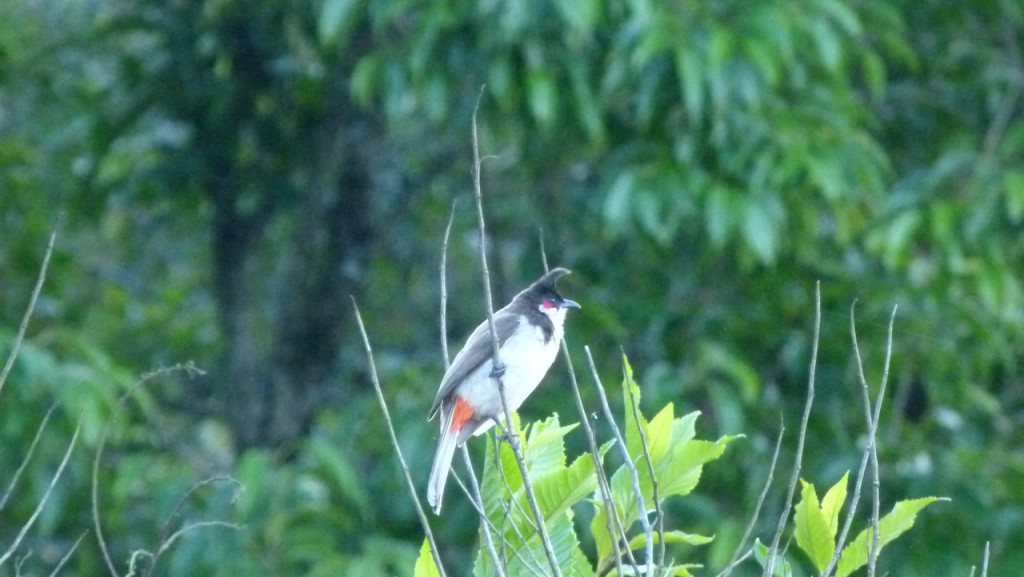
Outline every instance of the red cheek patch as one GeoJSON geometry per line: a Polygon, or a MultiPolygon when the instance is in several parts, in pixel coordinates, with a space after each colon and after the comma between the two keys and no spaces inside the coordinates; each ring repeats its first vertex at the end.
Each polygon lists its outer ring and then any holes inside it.
{"type": "Polygon", "coordinates": [[[455,432],[461,429],[473,416],[474,412],[470,405],[460,397],[456,395],[454,398],[455,400],[454,412],[451,423],[450,431],[455,432]]]}

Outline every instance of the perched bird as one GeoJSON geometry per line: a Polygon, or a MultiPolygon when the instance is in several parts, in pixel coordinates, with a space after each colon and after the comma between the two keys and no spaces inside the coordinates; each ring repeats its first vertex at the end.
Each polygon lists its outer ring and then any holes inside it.
{"type": "Polygon", "coordinates": [[[495,372],[493,364],[493,339],[486,320],[475,329],[444,375],[429,414],[429,420],[440,414],[440,435],[427,490],[427,501],[440,514],[443,493],[456,447],[463,445],[471,435],[481,435],[493,426],[493,418],[502,419],[504,415],[496,377],[501,377],[505,387],[505,398],[510,411],[516,410],[538,385],[554,361],[563,335],[563,326],[568,308],[580,308],[579,304],[560,295],[555,286],[556,280],[571,271],[563,268],[555,268],[521,292],[507,305],[495,313],[493,318],[499,342],[499,360],[502,365],[495,372]]]}

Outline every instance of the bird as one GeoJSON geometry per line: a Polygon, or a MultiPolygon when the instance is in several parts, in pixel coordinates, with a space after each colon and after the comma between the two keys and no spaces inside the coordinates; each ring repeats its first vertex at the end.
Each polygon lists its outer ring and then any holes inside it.
{"type": "Polygon", "coordinates": [[[536,388],[554,361],[563,336],[563,327],[569,308],[580,309],[580,304],[561,295],[555,285],[559,278],[571,272],[559,266],[551,270],[518,294],[508,304],[492,316],[499,343],[499,365],[495,371],[493,360],[493,340],[487,319],[476,327],[445,373],[428,414],[428,421],[440,416],[440,435],[427,488],[427,500],[436,515],[440,515],[443,494],[455,449],[465,443],[470,437],[483,434],[494,425],[494,420],[503,418],[504,412],[496,379],[501,378],[505,388],[505,398],[510,411],[515,411],[536,388]]]}

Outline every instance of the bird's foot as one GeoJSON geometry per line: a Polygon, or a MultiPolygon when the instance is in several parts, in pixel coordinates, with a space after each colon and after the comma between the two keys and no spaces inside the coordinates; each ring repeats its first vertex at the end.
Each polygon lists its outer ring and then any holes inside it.
{"type": "Polygon", "coordinates": [[[503,364],[498,364],[493,367],[491,372],[490,377],[494,379],[498,379],[502,378],[505,374],[506,370],[506,366],[503,364]]]}
{"type": "Polygon", "coordinates": [[[500,419],[493,419],[500,433],[495,436],[499,442],[507,442],[514,447],[518,447],[518,435],[510,431],[500,419]]]}

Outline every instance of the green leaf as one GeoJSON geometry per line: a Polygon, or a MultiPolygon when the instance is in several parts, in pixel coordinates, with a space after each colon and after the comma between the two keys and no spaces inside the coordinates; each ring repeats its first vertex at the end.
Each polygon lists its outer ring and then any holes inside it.
{"type": "Polygon", "coordinates": [[[547,67],[537,67],[530,70],[526,78],[527,97],[530,110],[537,123],[542,126],[550,126],[555,119],[558,100],[558,89],[553,76],[547,67]]]}
{"type": "Polygon", "coordinates": [[[648,452],[653,462],[656,462],[662,458],[669,449],[671,445],[672,435],[672,426],[674,415],[673,403],[668,403],[652,420],[648,422],[645,433],[648,448],[648,452]]]}
{"type": "MultiPolygon", "coordinates": [[[[501,514],[501,502],[512,498],[521,488],[523,484],[522,477],[513,451],[507,442],[498,443],[501,468],[495,464],[494,450],[495,444],[493,436],[488,435],[483,474],[481,485],[482,497],[485,511],[490,518],[501,514]]],[[[516,433],[522,439],[523,433],[517,413],[512,413],[513,427],[516,433]]]]}
{"type": "MultiPolygon", "coordinates": [[[[711,542],[715,538],[695,534],[691,534],[680,531],[667,531],[664,536],[665,543],[682,543],[697,546],[706,544],[711,542]]],[[[647,539],[645,533],[641,533],[629,541],[629,548],[632,550],[638,550],[643,548],[646,544],[647,539]]],[[[659,533],[652,533],[652,539],[655,545],[660,543],[661,539],[659,533]]]]}
{"type": "Polygon", "coordinates": [[[630,206],[631,197],[635,189],[635,175],[628,169],[623,169],[611,183],[606,194],[603,212],[606,225],[606,232],[612,239],[622,236],[629,228],[631,211],[630,206]]]}
{"type": "Polygon", "coordinates": [[[722,248],[731,239],[738,224],[738,214],[740,214],[735,196],[729,188],[722,186],[713,186],[708,193],[705,214],[706,226],[712,245],[717,248],[722,248]]]}
{"type": "MultiPolygon", "coordinates": [[[[793,574],[791,565],[781,554],[777,554],[773,571],[773,577],[788,577],[793,574]]],[[[763,569],[766,565],[768,548],[757,539],[755,539],[754,548],[754,556],[763,569]]]]}
{"type": "Polygon", "coordinates": [[[573,570],[572,577],[597,577],[587,557],[579,547],[576,547],[572,554],[573,570]]]}
{"type": "Polygon", "coordinates": [[[640,390],[634,379],[632,370],[627,357],[623,354],[623,368],[624,376],[623,380],[624,420],[625,437],[628,453],[635,462],[644,455],[639,429],[647,430],[647,423],[640,409],[640,401],[641,395],[640,390]]]}
{"type": "Polygon", "coordinates": [[[693,577],[693,574],[688,570],[693,569],[698,569],[703,568],[703,565],[697,564],[686,564],[684,565],[674,565],[668,568],[668,573],[676,577],[693,577]]]}
{"type": "MultiPolygon", "coordinates": [[[[674,446],[666,458],[655,464],[655,468],[659,483],[659,496],[663,499],[673,495],[684,495],[692,491],[699,481],[703,465],[720,457],[723,453],[728,443],[738,437],[726,436],[714,442],[699,440],[693,440],[674,446]]],[[[646,467],[641,470],[642,475],[646,475],[646,467]]],[[[645,486],[642,481],[641,487],[645,486]]]]}
{"type": "Polygon", "coordinates": [[[1024,218],[1024,171],[1020,170],[1008,170],[1003,177],[1003,187],[1005,192],[1007,216],[1012,223],[1019,224],[1024,218]]]}
{"type": "Polygon", "coordinates": [[[738,386],[743,399],[748,402],[755,402],[761,392],[761,383],[757,373],[751,365],[739,354],[723,344],[712,341],[706,341],[701,343],[698,349],[698,357],[702,371],[717,371],[723,373],[738,386]]]}
{"type": "Polygon", "coordinates": [[[440,577],[440,572],[435,564],[428,540],[424,538],[420,551],[419,557],[417,559],[414,568],[414,577],[440,577]]]}
{"type": "Polygon", "coordinates": [[[674,420],[672,424],[671,443],[674,446],[688,441],[693,439],[695,435],[695,424],[697,417],[701,414],[700,411],[694,411],[674,420]]]}
{"type": "Polygon", "coordinates": [[[360,16],[363,2],[359,0],[325,0],[322,6],[318,21],[318,34],[321,45],[326,46],[346,46],[350,36],[360,16]]]}
{"type": "Polygon", "coordinates": [[[558,414],[554,414],[544,421],[533,423],[524,448],[524,458],[531,476],[539,478],[552,472],[564,469],[566,460],[564,445],[564,436],[579,425],[575,424],[560,426],[558,414]]]}
{"type": "MultiPolygon", "coordinates": [[[[534,484],[534,490],[538,505],[546,519],[551,519],[562,515],[573,505],[583,500],[597,489],[598,483],[595,473],[593,457],[588,453],[583,453],[568,467],[551,473],[538,479],[534,484]]],[[[523,504],[527,505],[524,497],[523,504]]]]}
{"type": "MultiPolygon", "coordinates": [[[[572,514],[560,516],[547,523],[548,534],[558,563],[565,575],[575,575],[574,561],[580,557],[575,553],[579,548],[578,540],[573,529],[572,514]]],[[[546,555],[542,543],[538,534],[521,522],[518,529],[527,537],[525,544],[514,547],[507,554],[508,564],[507,575],[531,575],[535,574],[524,563],[522,559],[526,559],[532,565],[539,562],[542,567],[547,567],[546,555]]],[[[509,528],[506,535],[515,533],[509,528]]]]}
{"type": "MultiPolygon", "coordinates": [[[[902,501],[897,503],[891,512],[879,520],[879,551],[912,527],[916,518],[916,514],[925,507],[936,501],[947,500],[935,497],[927,497],[918,499],[902,501]]],[[[837,567],[836,577],[845,577],[861,567],[867,564],[868,544],[873,537],[873,531],[869,528],[862,531],[855,540],[845,547],[837,567]]]]}
{"type": "Polygon", "coordinates": [[[373,55],[363,56],[358,60],[350,78],[349,85],[353,98],[361,107],[368,108],[372,106],[379,83],[379,78],[382,68],[380,59],[373,55]]]}
{"type": "MultiPolygon", "coordinates": [[[[606,512],[602,495],[598,491],[594,496],[593,500],[595,507],[595,514],[590,526],[591,534],[594,538],[599,560],[603,559],[612,553],[612,536],[608,533],[606,512]]],[[[599,449],[599,453],[603,455],[609,450],[615,441],[608,441],[599,449]]]]}
{"type": "Polygon", "coordinates": [[[355,465],[335,446],[328,443],[321,437],[316,437],[310,442],[309,450],[316,466],[322,472],[323,478],[331,483],[332,488],[341,497],[361,516],[368,516],[371,511],[371,497],[362,483],[363,477],[355,465]]]}
{"type": "Polygon", "coordinates": [[[742,224],[742,230],[746,243],[762,264],[770,264],[774,262],[778,250],[779,234],[782,223],[780,212],[777,205],[777,199],[773,201],[766,199],[749,199],[744,208],[742,224]]]}
{"type": "Polygon", "coordinates": [[[705,72],[702,57],[690,46],[682,44],[675,51],[675,62],[676,72],[680,85],[680,90],[690,122],[698,123],[703,115],[704,103],[704,76],[705,72]]]}
{"type": "Polygon", "coordinates": [[[822,514],[828,524],[829,533],[834,545],[834,543],[838,530],[838,522],[839,514],[847,496],[847,490],[849,471],[847,471],[841,479],[834,486],[830,488],[821,502],[821,508],[822,514]]]}
{"type": "Polygon", "coordinates": [[[818,571],[821,572],[831,559],[835,546],[834,540],[830,535],[829,524],[820,507],[814,486],[801,479],[802,488],[801,501],[794,509],[796,542],[800,549],[806,553],[818,571]]]}
{"type": "Polygon", "coordinates": [[[884,61],[875,51],[868,51],[863,55],[861,60],[865,82],[873,98],[880,99],[884,96],[887,83],[887,73],[884,61]]]}

